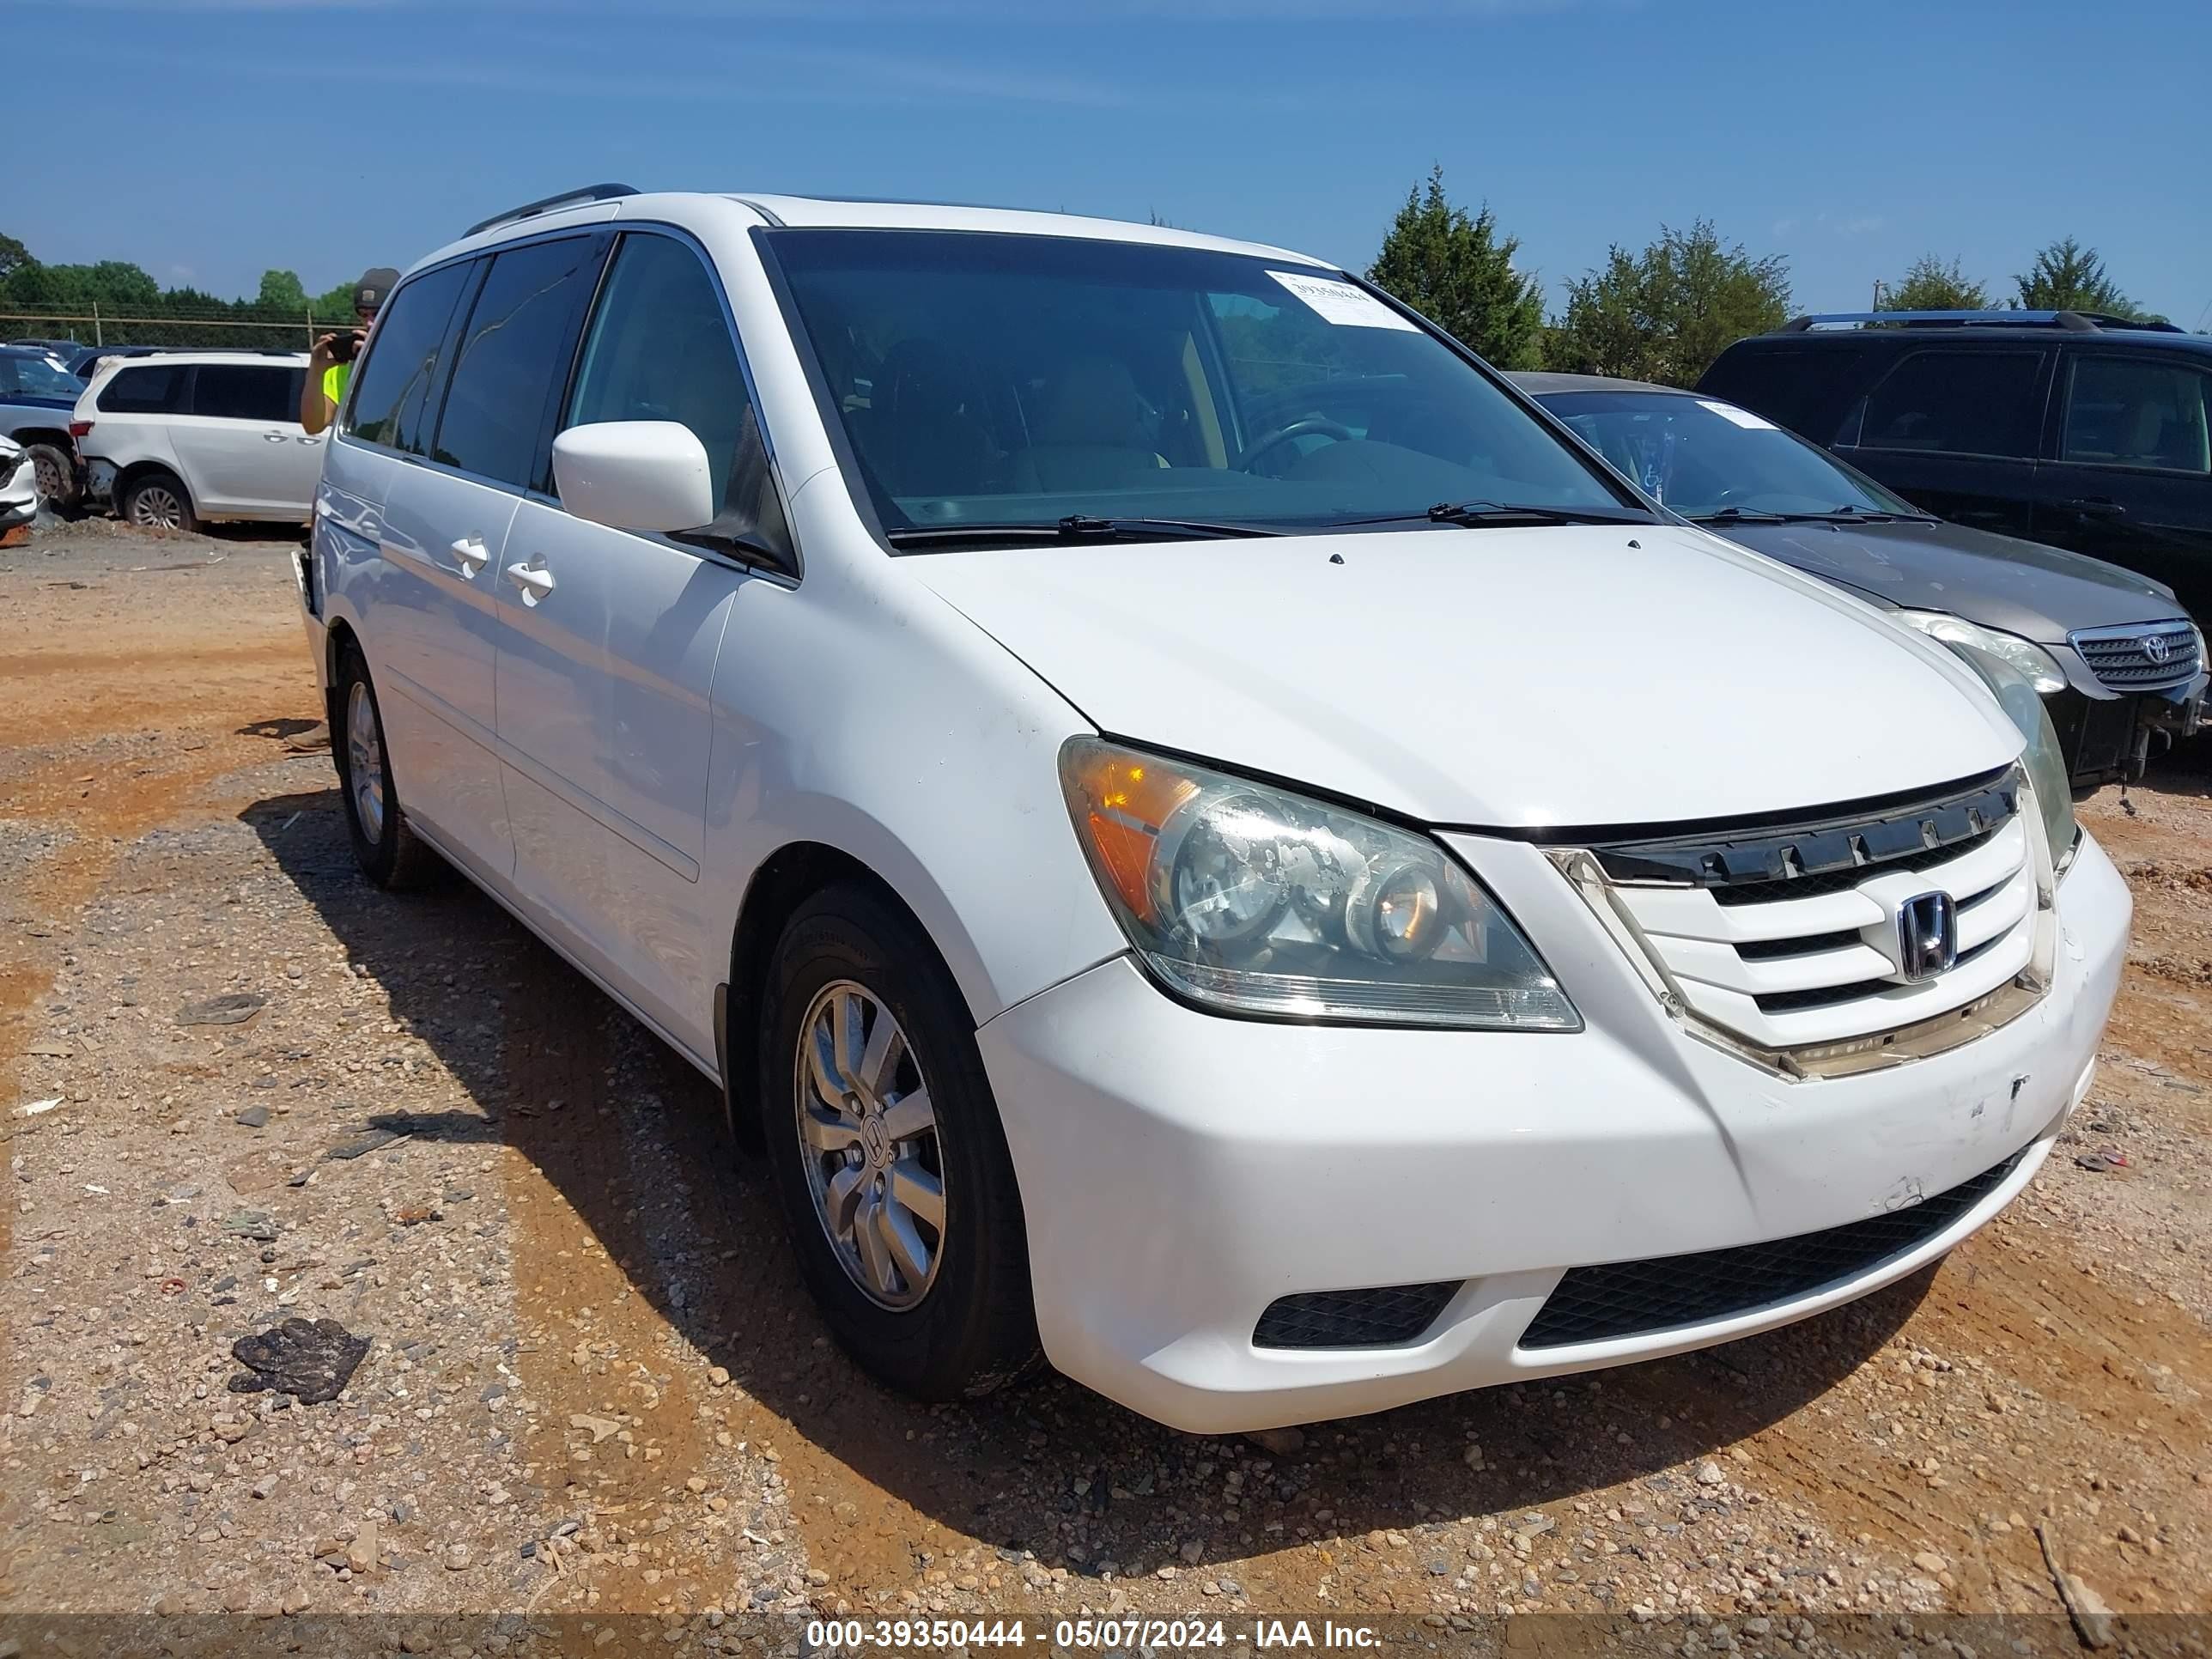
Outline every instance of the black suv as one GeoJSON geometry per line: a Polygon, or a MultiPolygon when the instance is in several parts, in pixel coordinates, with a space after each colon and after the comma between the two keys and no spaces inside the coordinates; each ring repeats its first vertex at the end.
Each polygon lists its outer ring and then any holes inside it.
{"type": "Polygon", "coordinates": [[[2071,312],[1883,312],[1801,317],[1775,333],[1741,340],[1722,353],[1698,389],[1758,411],[1830,449],[1919,506],[1948,520],[2086,553],[2147,575],[2172,589],[2193,617],[2212,617],[2212,337],[2186,334],[2172,326],[2071,312]]]}

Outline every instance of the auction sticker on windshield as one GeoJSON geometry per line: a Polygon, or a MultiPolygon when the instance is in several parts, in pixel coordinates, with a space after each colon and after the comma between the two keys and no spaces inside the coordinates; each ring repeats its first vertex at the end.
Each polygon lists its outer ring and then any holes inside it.
{"type": "Polygon", "coordinates": [[[1374,296],[1349,283],[1324,278],[1270,270],[1267,274],[1326,320],[1338,325],[1389,328],[1418,332],[1416,326],[1380,302],[1374,296]]]}
{"type": "Polygon", "coordinates": [[[1778,429],[1772,422],[1752,412],[1723,402],[1700,399],[1699,405],[1743,428],[1771,430],[1778,429]]]}

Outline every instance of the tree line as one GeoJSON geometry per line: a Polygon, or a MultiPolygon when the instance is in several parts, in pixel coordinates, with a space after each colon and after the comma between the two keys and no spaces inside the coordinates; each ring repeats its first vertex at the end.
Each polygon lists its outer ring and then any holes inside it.
{"type": "Polygon", "coordinates": [[[253,297],[228,301],[191,286],[166,288],[137,264],[113,260],[87,264],[49,264],[38,260],[16,237],[0,235],[0,337],[70,337],[93,343],[96,317],[104,343],[304,347],[310,313],[321,323],[351,318],[353,285],[349,281],[319,295],[308,295],[295,271],[267,270],[253,297]]]}
{"type": "MultiPolygon", "coordinates": [[[[1735,339],[1779,328],[1792,314],[1790,270],[1783,255],[1754,258],[1739,243],[1725,242],[1709,219],[1683,229],[1662,226],[1656,238],[1640,250],[1613,244],[1602,266],[1568,283],[1564,310],[1547,319],[1539,279],[1517,267],[1518,239],[1503,234],[1486,204],[1471,214],[1448,198],[1440,167],[1409,191],[1367,274],[1370,281],[1410,305],[1499,368],[1599,374],[1688,387],[1735,339]]],[[[1914,262],[1899,281],[1879,286],[1879,310],[2021,309],[2084,311],[2150,320],[2118,287],[2095,252],[2069,236],[2048,245],[2003,296],[1931,253],[1914,262]]]]}
{"type": "MultiPolygon", "coordinates": [[[[1734,339],[1779,327],[1792,313],[1788,261],[1778,254],[1756,258],[1702,218],[1684,230],[1668,227],[1640,250],[1613,244],[1602,266],[1569,282],[1564,310],[1547,318],[1539,278],[1516,265],[1519,240],[1502,233],[1486,204],[1471,215],[1448,198],[1439,167],[1408,192],[1367,276],[1499,367],[1595,373],[1689,386],[1734,339]]],[[[253,298],[227,301],[191,287],[165,289],[137,264],[48,264],[35,258],[20,240],[0,234],[0,337],[56,336],[90,340],[96,315],[106,343],[302,346],[309,316],[325,323],[350,316],[351,283],[311,296],[291,270],[267,270],[253,298]]],[[[2111,278],[2097,252],[2069,236],[2047,245],[2006,295],[1930,253],[1914,262],[1897,282],[1879,284],[1879,310],[1979,309],[2002,306],[2146,317],[2111,278]]]]}

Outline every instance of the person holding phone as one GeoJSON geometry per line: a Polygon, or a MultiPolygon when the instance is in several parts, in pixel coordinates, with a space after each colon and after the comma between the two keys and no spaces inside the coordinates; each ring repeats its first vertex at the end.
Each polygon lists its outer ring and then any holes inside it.
{"type": "Polygon", "coordinates": [[[393,268],[379,267],[366,271],[354,290],[354,303],[359,326],[324,336],[314,342],[301,396],[300,422],[309,435],[322,433],[332,423],[349,385],[352,365],[400,274],[393,268]]]}

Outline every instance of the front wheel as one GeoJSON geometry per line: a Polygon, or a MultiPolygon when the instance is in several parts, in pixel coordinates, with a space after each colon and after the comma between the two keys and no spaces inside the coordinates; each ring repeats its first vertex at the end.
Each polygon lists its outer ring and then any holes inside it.
{"type": "Polygon", "coordinates": [[[762,1013],[760,1099],[775,1186],[804,1276],[838,1340],[867,1369],[901,1390],[933,1401],[972,1398],[989,1392],[1026,1370],[1038,1357],[1020,1195],[965,1005],[929,941],[910,918],[866,887],[841,884],[807,900],[787,925],[773,960],[762,1013]]]}

